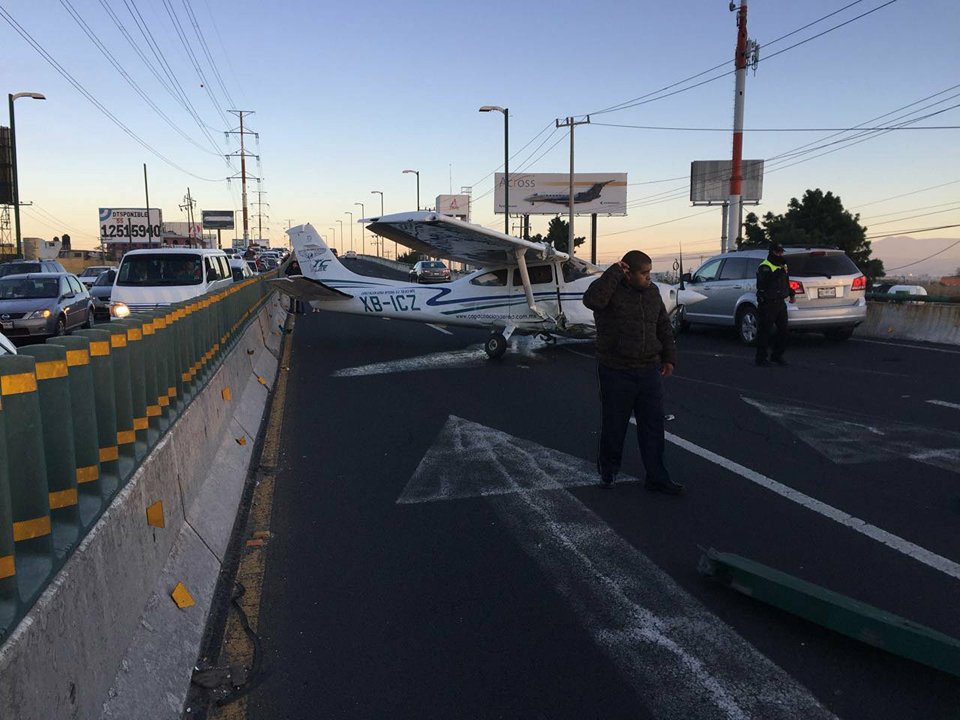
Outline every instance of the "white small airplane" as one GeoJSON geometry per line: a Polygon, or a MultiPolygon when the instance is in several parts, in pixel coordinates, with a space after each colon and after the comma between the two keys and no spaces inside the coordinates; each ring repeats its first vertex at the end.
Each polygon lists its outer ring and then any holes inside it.
{"type": "MultiPolygon", "coordinates": [[[[483,347],[490,358],[502,357],[513,334],[591,338],[595,336],[593,313],[581,303],[585,291],[603,269],[553,248],[550,244],[527,241],[435,212],[417,211],[366,219],[370,231],[432,257],[439,257],[483,268],[451,282],[429,285],[357,275],[343,265],[311,224],[292,227],[287,231],[303,275],[272,281],[281,292],[307,301],[319,309],[444,325],[487,328],[491,333],[483,347]]],[[[675,313],[678,307],[705,299],[704,295],[675,286],[657,285],[668,312],[675,313]]]]}

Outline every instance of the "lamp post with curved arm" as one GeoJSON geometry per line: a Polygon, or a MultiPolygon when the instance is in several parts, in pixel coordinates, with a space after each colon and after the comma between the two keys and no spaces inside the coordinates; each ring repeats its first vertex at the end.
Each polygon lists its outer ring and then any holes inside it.
{"type": "Polygon", "coordinates": [[[41,93],[29,92],[21,92],[13,94],[8,94],[10,130],[9,128],[10,139],[12,194],[12,201],[14,209],[14,215],[16,246],[17,257],[22,257],[22,246],[21,237],[19,192],[17,164],[16,141],[14,106],[14,101],[24,97],[39,100],[46,100],[45,96],[41,93]]]}
{"type": "MultiPolygon", "coordinates": [[[[365,226],[362,225],[362,254],[366,255],[365,250],[365,226]]],[[[361,209],[361,219],[365,218],[365,210],[364,203],[360,202],[355,202],[354,205],[360,205],[361,209]]]]}
{"type": "Polygon", "coordinates": [[[504,119],[504,190],[505,234],[510,234],[510,222],[509,217],[510,213],[509,198],[509,149],[509,113],[508,108],[504,108],[499,106],[486,105],[479,108],[479,112],[502,112],[504,119]]]}
{"type": "Polygon", "coordinates": [[[329,228],[328,228],[331,232],[333,240],[332,246],[335,247],[336,245],[336,228],[332,227],[331,227],[329,228]]]}
{"type": "Polygon", "coordinates": [[[404,174],[408,173],[412,173],[416,175],[417,199],[417,210],[420,211],[420,188],[419,171],[411,169],[406,169],[402,171],[404,174]]]}
{"type": "Polygon", "coordinates": [[[353,223],[353,215],[352,211],[345,211],[344,214],[348,214],[350,217],[350,250],[352,251],[354,250],[353,245],[353,229],[352,231],[353,223]]]}
{"type": "MultiPolygon", "coordinates": [[[[381,211],[380,216],[382,217],[384,213],[384,195],[383,191],[378,191],[374,190],[376,191],[371,191],[371,194],[379,194],[380,196],[381,211]]],[[[383,239],[384,238],[380,237],[378,247],[378,257],[383,256],[383,239]]]]}
{"type": "Polygon", "coordinates": [[[344,241],[343,238],[343,221],[339,219],[335,221],[339,224],[340,228],[340,246],[341,244],[340,250],[344,250],[342,246],[344,241]]]}

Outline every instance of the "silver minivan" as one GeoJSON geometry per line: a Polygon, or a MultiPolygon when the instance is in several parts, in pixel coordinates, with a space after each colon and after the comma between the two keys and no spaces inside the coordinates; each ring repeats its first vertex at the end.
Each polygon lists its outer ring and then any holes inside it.
{"type": "MultiPolygon", "coordinates": [[[[866,316],[866,278],[842,250],[831,249],[786,247],[784,254],[792,288],[795,292],[795,303],[787,305],[789,327],[793,330],[809,330],[821,332],[830,340],[847,340],[866,316]]],[[[756,270],[768,254],[767,249],[753,249],[727,253],[710,258],[695,271],[683,276],[686,288],[702,294],[706,299],[679,311],[679,323],[681,327],[697,324],[735,327],[741,342],[753,345],[757,337],[756,270]]]]}

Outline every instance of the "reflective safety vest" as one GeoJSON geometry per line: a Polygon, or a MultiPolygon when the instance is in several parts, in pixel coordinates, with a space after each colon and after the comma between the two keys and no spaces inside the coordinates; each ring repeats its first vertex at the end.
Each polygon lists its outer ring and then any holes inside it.
{"type": "Polygon", "coordinates": [[[785,264],[780,266],[775,265],[768,260],[770,259],[765,259],[760,263],[760,267],[766,266],[770,268],[772,272],[776,272],[778,270],[785,269],[785,264]]]}

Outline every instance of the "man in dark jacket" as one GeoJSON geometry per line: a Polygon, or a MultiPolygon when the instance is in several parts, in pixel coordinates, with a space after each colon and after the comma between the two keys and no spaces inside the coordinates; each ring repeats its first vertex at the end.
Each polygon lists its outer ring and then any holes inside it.
{"type": "Polygon", "coordinates": [[[785,300],[789,299],[790,304],[795,302],[795,293],[790,284],[787,265],[784,260],[784,248],[778,243],[771,243],[767,257],[757,269],[758,331],[755,363],[759,366],[768,366],[771,362],[784,366],[788,364],[783,357],[787,345],[788,335],[788,315],[785,300]],[[773,340],[770,360],[767,359],[768,348],[771,343],[771,335],[773,340]],[[776,328],[776,333],[771,332],[776,328]]]}
{"type": "Polygon", "coordinates": [[[627,253],[620,262],[609,267],[584,293],[583,304],[594,312],[597,335],[596,351],[602,410],[602,424],[599,443],[598,464],[602,486],[611,488],[621,467],[624,440],[631,415],[636,418],[639,449],[646,473],[645,484],[646,489],[679,495],[684,487],[670,478],[663,461],[665,445],[662,378],[671,376],[676,360],[675,342],[669,319],[658,289],[651,281],[652,261],[645,253],[634,250],[627,253]]]}

